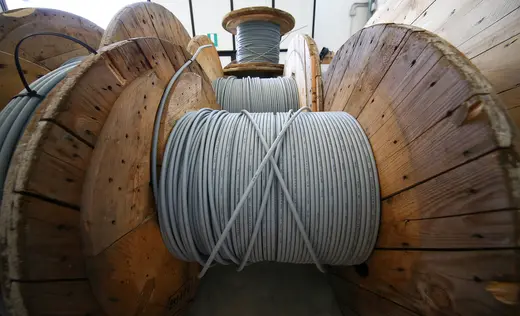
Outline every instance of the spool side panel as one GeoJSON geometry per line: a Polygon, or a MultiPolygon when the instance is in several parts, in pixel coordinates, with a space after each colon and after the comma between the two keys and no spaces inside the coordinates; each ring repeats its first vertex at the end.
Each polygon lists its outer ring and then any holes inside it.
{"type": "Polygon", "coordinates": [[[231,63],[224,67],[223,71],[225,76],[235,76],[241,78],[249,76],[254,77],[268,78],[272,78],[277,77],[283,75],[284,69],[284,64],[275,64],[264,62],[255,62],[253,63],[243,63],[245,64],[231,63]]]}
{"type": "MultiPolygon", "coordinates": [[[[85,173],[94,147],[113,104],[128,84],[145,72],[154,71],[160,79],[165,75],[162,58],[185,58],[190,55],[184,51],[179,56],[166,54],[160,57],[150,54],[154,47],[162,47],[163,43],[156,39],[136,39],[115,44],[102,50],[99,55],[90,56],[66,77],[43,102],[38,113],[31,121],[14,154],[5,189],[1,217],[4,229],[1,230],[2,260],[2,290],[11,303],[10,309],[17,313],[22,313],[26,310],[51,314],[99,314],[99,306],[91,291],[85,270],[84,257],[73,244],[80,235],[70,225],[73,216],[78,216],[85,173]],[[34,214],[46,222],[35,229],[25,230],[34,224],[34,214]],[[55,295],[43,299],[35,294],[46,289],[55,295]],[[33,245],[42,245],[38,252],[32,252],[33,245]],[[30,201],[22,203],[26,198],[34,198],[37,202],[30,201]],[[36,254],[41,260],[31,260],[36,254]],[[79,288],[88,290],[77,290],[80,283],[84,284],[79,288]],[[43,229],[50,233],[41,234],[43,229]],[[60,290],[54,290],[59,285],[60,290]]],[[[199,65],[194,63],[190,69],[202,72],[199,65]]],[[[188,300],[190,295],[183,295],[178,301],[188,300]]],[[[210,85],[202,90],[207,94],[211,89],[210,85]]]]}
{"type": "Polygon", "coordinates": [[[366,25],[372,25],[376,23],[407,23],[424,28],[444,38],[455,46],[471,60],[489,80],[507,108],[516,125],[520,124],[520,117],[518,113],[520,94],[520,75],[519,42],[520,24],[520,4],[514,0],[503,0],[495,1],[487,0],[476,3],[470,1],[428,0],[416,2],[408,0],[404,1],[389,1],[379,8],[366,25]]]}
{"type": "MultiPolygon", "coordinates": [[[[32,8],[27,8],[7,11],[0,14],[0,24],[2,27],[0,33],[0,50],[14,55],[15,45],[24,37],[35,32],[56,32],[69,35],[82,41],[95,48],[99,45],[103,31],[103,29],[88,20],[76,15],[66,12],[52,9],[32,8]]],[[[53,36],[37,36],[25,41],[20,48],[20,56],[27,60],[53,70],[72,57],[84,56],[89,53],[80,45],[65,39],[53,36]]]]}
{"type": "MultiPolygon", "coordinates": [[[[431,33],[399,25],[377,25],[361,31],[346,42],[331,63],[332,72],[324,83],[326,106],[351,113],[358,118],[372,145],[378,169],[382,196],[382,219],[376,249],[366,264],[359,267],[337,267],[334,272],[346,281],[335,282],[337,291],[353,291],[348,282],[397,304],[394,309],[404,308],[417,314],[456,313],[467,315],[496,314],[513,314],[518,311],[518,303],[514,298],[519,288],[518,264],[518,195],[516,139],[512,134],[513,125],[488,82],[469,61],[457,52],[455,48],[431,33]],[[402,37],[393,54],[388,55],[382,45],[402,37]],[[369,56],[365,57],[366,47],[375,33],[379,33],[369,56]],[[374,64],[371,60],[381,60],[380,64],[374,64]]],[[[352,310],[372,311],[376,308],[359,301],[340,300],[352,310]]]]}
{"type": "MultiPolygon", "coordinates": [[[[153,45],[160,42],[156,39],[136,39],[148,61],[157,61],[153,70],[143,72],[125,88],[113,105],[96,144],[83,188],[82,208],[82,224],[88,273],[95,295],[107,313],[112,315],[131,315],[138,314],[155,315],[174,314],[185,308],[188,302],[193,296],[198,284],[198,264],[183,262],[174,258],[163,243],[157,220],[153,195],[150,184],[150,153],[155,115],[165,87],[172,75],[192,56],[179,46],[164,41],[161,46],[153,45]]],[[[207,107],[217,108],[210,82],[199,64],[195,63],[186,69],[174,86],[163,121],[159,146],[162,150],[167,136],[177,120],[187,111],[207,107]]]]}
{"type": "MultiPolygon", "coordinates": [[[[18,75],[14,61],[14,55],[0,51],[0,64],[2,65],[0,68],[0,76],[2,79],[0,82],[0,110],[4,108],[12,98],[21,92],[24,88],[24,87],[18,75]]],[[[50,71],[46,68],[24,59],[20,58],[20,62],[26,79],[29,84],[50,71]]]]}
{"type": "Polygon", "coordinates": [[[167,9],[157,3],[149,2],[142,2],[129,5],[120,10],[111,20],[101,40],[100,47],[132,38],[143,37],[155,37],[181,46],[186,48],[191,38],[188,33],[180,21],[167,9]]]}
{"type": "Polygon", "coordinates": [[[308,106],[314,111],[318,111],[323,110],[323,98],[321,72],[319,54],[316,44],[312,38],[307,35],[297,35],[291,42],[287,54],[286,61],[284,67],[284,76],[289,77],[293,76],[297,84],[300,103],[300,107],[308,106]]]}
{"type": "Polygon", "coordinates": [[[220,77],[223,77],[224,75],[220,59],[217,51],[211,40],[205,35],[198,35],[191,39],[187,46],[187,50],[190,54],[194,55],[198,48],[204,45],[212,45],[211,47],[205,48],[200,52],[196,59],[206,73],[209,79],[213,81],[220,77]]]}

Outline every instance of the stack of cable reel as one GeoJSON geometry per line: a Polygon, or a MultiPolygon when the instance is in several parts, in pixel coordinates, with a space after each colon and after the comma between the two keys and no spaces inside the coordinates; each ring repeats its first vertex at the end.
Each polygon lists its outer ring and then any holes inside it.
{"type": "MultiPolygon", "coordinates": [[[[323,90],[317,48],[310,36],[298,35],[290,45],[285,66],[278,65],[270,46],[295,26],[293,17],[284,11],[260,7],[236,10],[225,16],[223,26],[241,39],[239,63],[223,70],[216,51],[205,36],[191,39],[179,20],[165,8],[149,1],[126,6],[111,21],[95,54],[88,55],[63,77],[34,110],[14,147],[4,186],[1,213],[1,287],[11,314],[118,315],[181,315],[195,295],[200,278],[212,264],[234,264],[240,269],[257,261],[313,263],[322,271],[333,264],[335,273],[351,276],[352,266],[368,261],[371,276],[365,281],[385,280],[381,270],[399,260],[378,248],[414,246],[420,240],[405,229],[406,241],[391,229],[408,216],[423,206],[437,215],[426,193],[434,191],[455,199],[466,177],[460,168],[493,177],[495,182],[508,190],[515,187],[508,168],[516,162],[510,123],[488,84],[475,67],[441,39],[429,33],[399,25],[378,25],[361,30],[334,57],[323,90]],[[428,181],[448,173],[460,181],[428,181]],[[257,47],[257,37],[270,37],[269,47],[257,47]],[[258,51],[269,68],[249,67],[258,62],[258,51]],[[443,71],[429,72],[431,68],[442,67],[443,71]]],[[[395,285],[407,288],[448,287],[433,278],[395,285]]],[[[421,264],[420,255],[414,255],[403,269],[421,264]]],[[[460,208],[469,207],[460,197],[460,208]]]]}

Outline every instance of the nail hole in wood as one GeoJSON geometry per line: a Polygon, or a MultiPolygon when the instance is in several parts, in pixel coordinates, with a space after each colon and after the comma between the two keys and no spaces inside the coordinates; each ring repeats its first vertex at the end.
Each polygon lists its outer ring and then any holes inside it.
{"type": "Polygon", "coordinates": [[[431,87],[435,86],[436,85],[436,81],[435,81],[431,83],[430,86],[431,87]]]}

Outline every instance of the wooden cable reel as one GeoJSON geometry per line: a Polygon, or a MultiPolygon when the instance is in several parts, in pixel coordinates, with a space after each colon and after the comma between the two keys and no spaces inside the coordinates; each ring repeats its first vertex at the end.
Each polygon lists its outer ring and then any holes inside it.
{"type": "MultiPolygon", "coordinates": [[[[103,32],[101,28],[88,20],[73,14],[59,10],[36,8],[22,8],[0,13],[0,76],[2,80],[0,84],[0,109],[6,106],[10,99],[25,89],[17,73],[13,54],[17,43],[26,36],[38,32],[57,32],[75,37],[93,47],[98,47],[103,32]]],[[[31,38],[24,42],[20,48],[20,62],[26,78],[29,83],[55,69],[68,60],[75,57],[88,55],[88,52],[82,46],[64,38],[52,36],[41,36],[31,38]]]]}
{"type": "MultiPolygon", "coordinates": [[[[103,33],[103,29],[86,19],[71,13],[53,9],[33,8],[24,8],[7,11],[0,14],[0,50],[13,55],[16,44],[24,37],[35,32],[56,32],[72,36],[86,43],[90,46],[96,48],[99,44],[103,33]]],[[[51,36],[43,36],[33,38],[25,42],[20,50],[20,57],[30,62],[35,63],[50,70],[54,70],[66,61],[74,57],[83,56],[87,55],[86,50],[78,44],[62,38],[51,36]]]]}
{"type": "Polygon", "coordinates": [[[152,2],[138,2],[124,7],[112,18],[101,40],[100,48],[123,40],[140,37],[155,37],[181,46],[186,48],[190,40],[190,36],[180,21],[176,18],[174,14],[159,4],[152,2]]]}
{"type": "MultiPolygon", "coordinates": [[[[38,118],[33,119],[16,151],[6,187],[1,214],[3,224],[2,238],[3,258],[8,264],[2,275],[4,291],[15,312],[58,314],[98,314],[101,308],[110,315],[145,314],[163,314],[166,309],[175,314],[190,299],[196,286],[197,265],[178,261],[171,256],[163,245],[153,211],[153,202],[149,185],[149,148],[155,111],[164,88],[171,76],[190,56],[182,47],[154,38],[140,38],[111,45],[85,61],[54,90],[41,107],[38,118]],[[41,296],[46,291],[53,292],[53,297],[41,296]],[[93,194],[98,194],[92,202],[87,198],[93,194]],[[84,252],[82,249],[81,229],[83,232],[84,252]],[[99,203],[107,203],[104,209],[99,203]]],[[[177,118],[187,111],[209,106],[216,107],[210,82],[198,64],[194,62],[181,77],[171,97],[163,134],[168,133],[177,118]]]]}
{"type": "MultiPolygon", "coordinates": [[[[236,35],[237,31],[237,26],[241,23],[249,21],[268,21],[280,25],[280,34],[283,35],[292,30],[295,23],[294,18],[288,13],[278,9],[267,7],[248,7],[230,12],[223,18],[222,27],[229,32],[236,35]]],[[[252,76],[267,78],[281,76],[283,73],[283,65],[266,62],[252,62],[240,64],[233,62],[224,67],[224,74],[227,76],[243,77],[252,76]]]]}
{"type": "MultiPolygon", "coordinates": [[[[382,198],[382,222],[377,247],[367,264],[360,267],[335,268],[333,282],[341,302],[358,314],[391,313],[407,315],[449,313],[472,314],[515,314],[514,292],[518,289],[518,198],[516,138],[510,120],[488,83],[474,66],[449,44],[429,32],[401,25],[383,24],[363,29],[346,42],[334,57],[323,86],[324,110],[347,111],[357,118],[371,142],[378,166],[382,198]]],[[[168,80],[190,56],[182,45],[155,38],[139,38],[115,43],[101,49],[98,55],[89,57],[58,85],[43,103],[18,146],[9,174],[1,212],[2,282],[3,291],[16,314],[160,315],[177,313],[184,308],[196,289],[198,266],[173,259],[163,245],[154,214],[149,178],[149,151],[155,110],[168,80]]],[[[179,79],[172,94],[162,128],[161,145],[177,119],[187,111],[209,106],[217,110],[210,81],[198,63],[193,63],[179,79]]],[[[299,69],[288,71],[287,76],[300,72],[308,78],[309,63],[299,69]]],[[[305,37],[298,37],[297,43],[312,46],[305,37]]],[[[300,58],[285,65],[298,65],[300,58]]],[[[310,77],[321,78],[316,72],[310,77]]]]}
{"type": "Polygon", "coordinates": [[[361,314],[431,315],[435,314],[496,315],[518,314],[519,273],[518,236],[518,205],[519,200],[517,136],[510,119],[490,85],[474,65],[452,46],[432,33],[403,25],[381,24],[360,30],[344,44],[333,59],[324,82],[324,106],[326,111],[345,111],[356,117],[370,139],[378,168],[382,199],[382,220],[376,248],[366,265],[355,267],[336,267],[333,281],[340,303],[350,311],[361,314]]]}
{"type": "Polygon", "coordinates": [[[323,111],[323,92],[319,54],[317,46],[314,40],[308,35],[297,34],[291,42],[288,49],[284,69],[284,77],[293,77],[296,82],[298,89],[300,107],[308,106],[314,111],[323,111]]]}

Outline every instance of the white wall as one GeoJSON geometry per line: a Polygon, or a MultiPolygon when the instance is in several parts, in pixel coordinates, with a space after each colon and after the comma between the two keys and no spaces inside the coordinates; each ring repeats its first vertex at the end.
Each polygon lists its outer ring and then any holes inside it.
{"type": "Polygon", "coordinates": [[[352,5],[357,2],[365,2],[367,1],[345,0],[317,0],[316,14],[315,39],[319,48],[326,47],[336,52],[347,39],[357,31],[362,28],[368,19],[368,10],[366,7],[358,8],[353,12],[356,14],[353,19],[350,15],[352,5]]]}
{"type": "Polygon", "coordinates": [[[154,0],[153,2],[160,4],[166,8],[174,14],[181,22],[190,35],[192,36],[192,30],[190,13],[189,4],[189,0],[154,0]]]}
{"type": "Polygon", "coordinates": [[[230,0],[192,0],[195,29],[197,35],[212,33],[217,33],[218,39],[218,50],[232,50],[233,48],[232,35],[223,29],[221,25],[223,16],[229,12],[230,12],[230,0]]]}

